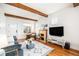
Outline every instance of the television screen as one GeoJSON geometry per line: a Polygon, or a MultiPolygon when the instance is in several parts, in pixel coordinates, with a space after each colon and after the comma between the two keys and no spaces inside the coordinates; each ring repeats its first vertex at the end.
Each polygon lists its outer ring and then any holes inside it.
{"type": "Polygon", "coordinates": [[[64,36],[64,30],[63,26],[59,27],[50,27],[49,30],[49,34],[55,36],[64,36]]]}

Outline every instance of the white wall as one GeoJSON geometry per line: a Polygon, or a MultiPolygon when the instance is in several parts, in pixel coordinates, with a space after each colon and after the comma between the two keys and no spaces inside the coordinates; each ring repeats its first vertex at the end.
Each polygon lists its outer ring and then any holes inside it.
{"type": "MultiPolygon", "coordinates": [[[[67,8],[58,12],[56,12],[52,14],[49,15],[49,21],[50,19],[49,24],[50,27],[51,25],[51,20],[56,17],[58,20],[57,24],[51,26],[64,26],[64,35],[63,39],[66,41],[69,41],[71,45],[71,48],[79,50],[79,8],[67,8]]],[[[53,37],[52,36],[52,38],[53,38],[53,37]]]]}
{"type": "Polygon", "coordinates": [[[0,48],[4,47],[8,45],[6,32],[6,21],[3,10],[0,8],[0,48]]]}

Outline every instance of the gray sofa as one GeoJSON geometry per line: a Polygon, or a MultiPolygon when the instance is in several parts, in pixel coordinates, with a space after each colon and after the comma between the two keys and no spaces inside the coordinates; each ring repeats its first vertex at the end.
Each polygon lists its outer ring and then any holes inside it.
{"type": "Polygon", "coordinates": [[[8,56],[18,56],[16,55],[20,56],[23,56],[23,50],[21,49],[21,45],[20,44],[16,44],[14,45],[2,48],[3,49],[5,50],[5,55],[8,56]],[[18,51],[18,55],[17,53],[18,51]]]}

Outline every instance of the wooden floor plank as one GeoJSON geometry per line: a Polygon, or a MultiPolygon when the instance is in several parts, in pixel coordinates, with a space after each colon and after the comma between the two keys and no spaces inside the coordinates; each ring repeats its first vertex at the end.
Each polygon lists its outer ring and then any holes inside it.
{"type": "Polygon", "coordinates": [[[47,55],[50,56],[79,56],[79,52],[77,52],[71,49],[69,50],[65,49],[58,45],[51,43],[45,43],[41,41],[38,41],[44,44],[53,48],[55,48],[54,51],[51,52],[47,55]]]}

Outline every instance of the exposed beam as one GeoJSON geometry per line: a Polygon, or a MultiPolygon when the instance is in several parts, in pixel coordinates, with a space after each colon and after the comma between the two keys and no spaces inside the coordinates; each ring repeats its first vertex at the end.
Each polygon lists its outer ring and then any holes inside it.
{"type": "Polygon", "coordinates": [[[46,17],[48,17],[48,15],[44,13],[32,8],[27,6],[20,3],[7,3],[5,4],[9,4],[9,5],[17,7],[24,10],[29,11],[36,14],[46,17]]]}
{"type": "Polygon", "coordinates": [[[25,17],[15,15],[11,14],[5,13],[5,17],[6,16],[17,18],[26,20],[35,21],[39,21],[37,20],[25,17]]]}
{"type": "Polygon", "coordinates": [[[79,6],[79,3],[73,3],[73,5],[74,7],[79,6]]]}

